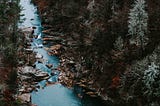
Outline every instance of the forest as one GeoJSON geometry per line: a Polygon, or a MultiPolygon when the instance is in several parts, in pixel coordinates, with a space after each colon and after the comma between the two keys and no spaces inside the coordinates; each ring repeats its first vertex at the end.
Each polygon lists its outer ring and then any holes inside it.
{"type": "Polygon", "coordinates": [[[159,31],[160,21],[160,0],[1,0],[0,3],[0,106],[72,106],[71,103],[75,106],[160,106],[160,35],[159,31]],[[60,95],[63,91],[65,95],[69,95],[68,92],[72,92],[72,97],[66,96],[57,96],[58,100],[57,100],[55,95],[60,95]],[[44,103],[36,96],[35,91],[39,97],[47,99],[44,103]],[[66,98],[64,104],[59,104],[66,98]],[[60,86],[62,87],[56,91],[56,88],[60,86]],[[44,97],[50,93],[52,95],[44,97]],[[50,91],[47,89],[53,89],[50,91]],[[57,92],[56,94],[53,91],[57,92]]]}

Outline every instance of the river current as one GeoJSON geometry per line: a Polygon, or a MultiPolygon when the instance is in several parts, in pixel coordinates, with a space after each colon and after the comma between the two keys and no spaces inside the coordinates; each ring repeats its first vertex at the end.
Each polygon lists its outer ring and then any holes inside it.
{"type": "MultiPolygon", "coordinates": [[[[103,106],[98,100],[93,98],[87,97],[83,99],[79,98],[73,89],[69,89],[66,87],[60,84],[60,83],[48,86],[46,86],[46,84],[47,80],[43,80],[37,84],[41,87],[37,90],[39,91],[33,91],[31,94],[31,98],[32,104],[36,104],[38,106],[103,106]]],[[[32,1],[30,0],[20,0],[20,5],[22,8],[21,15],[20,19],[24,21],[18,25],[22,28],[35,27],[33,36],[38,36],[37,38],[33,38],[32,47],[36,53],[42,56],[43,58],[46,62],[45,63],[41,63],[37,62],[35,64],[37,69],[41,69],[43,71],[48,72],[51,76],[51,68],[50,70],[47,66],[46,68],[46,64],[52,64],[55,68],[58,67],[59,63],[59,61],[58,57],[54,56],[50,56],[44,48],[47,45],[43,45],[43,39],[42,41],[43,36],[47,36],[42,33],[43,28],[41,24],[41,20],[36,6],[30,2],[32,1]]],[[[59,72],[57,71],[48,81],[52,82],[56,82],[58,77],[59,72]]]]}

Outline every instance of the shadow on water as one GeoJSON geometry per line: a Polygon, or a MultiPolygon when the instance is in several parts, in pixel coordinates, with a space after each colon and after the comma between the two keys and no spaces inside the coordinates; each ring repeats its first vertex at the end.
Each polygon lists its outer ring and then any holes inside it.
{"type": "MultiPolygon", "coordinates": [[[[56,84],[48,86],[46,86],[46,82],[48,81],[53,82],[57,82],[57,80],[59,73],[58,71],[55,71],[54,76],[51,76],[51,78],[47,80],[42,80],[44,81],[39,82],[40,89],[37,90],[39,91],[33,91],[31,94],[32,103],[35,104],[37,104],[39,106],[104,106],[101,100],[97,98],[92,98],[86,95],[85,94],[81,100],[76,94],[82,91],[77,89],[80,89],[76,87],[73,91],[73,89],[69,89],[60,84],[56,84]]],[[[20,3],[20,4],[23,9],[21,12],[22,16],[21,15],[21,20],[25,19],[24,20],[23,23],[21,23],[18,25],[22,28],[31,27],[35,27],[34,34],[34,36],[38,36],[37,38],[33,38],[33,40],[32,47],[37,54],[41,55],[46,62],[42,63],[36,62],[35,65],[37,69],[40,69],[49,73],[50,76],[51,74],[51,68],[50,70],[47,66],[46,68],[46,64],[52,64],[54,67],[55,68],[59,65],[59,61],[58,57],[54,56],[49,56],[46,50],[44,49],[42,41],[42,37],[46,35],[43,35],[42,30],[41,21],[37,11],[37,7],[32,4],[30,0],[21,0],[20,3]],[[43,47],[38,47],[40,45],[43,47]]]]}

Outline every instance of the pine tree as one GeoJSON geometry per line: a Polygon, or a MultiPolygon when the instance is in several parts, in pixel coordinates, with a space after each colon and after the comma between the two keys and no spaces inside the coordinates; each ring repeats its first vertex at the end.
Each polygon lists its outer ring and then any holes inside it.
{"type": "Polygon", "coordinates": [[[117,50],[121,51],[122,50],[124,45],[123,44],[123,40],[121,36],[119,36],[116,40],[114,44],[114,48],[117,50]]]}
{"type": "Polygon", "coordinates": [[[144,89],[144,95],[147,96],[149,101],[154,98],[160,97],[160,76],[159,78],[160,74],[160,71],[158,66],[153,63],[150,65],[149,66],[147,70],[145,70],[143,80],[144,86],[145,84],[144,89]]]}
{"type": "Polygon", "coordinates": [[[132,9],[130,10],[129,17],[128,26],[129,30],[128,31],[129,35],[132,35],[132,39],[137,40],[136,38],[138,38],[138,44],[139,42],[143,51],[144,36],[147,32],[147,25],[148,15],[146,11],[145,10],[145,0],[136,0],[134,4],[132,9]]]}

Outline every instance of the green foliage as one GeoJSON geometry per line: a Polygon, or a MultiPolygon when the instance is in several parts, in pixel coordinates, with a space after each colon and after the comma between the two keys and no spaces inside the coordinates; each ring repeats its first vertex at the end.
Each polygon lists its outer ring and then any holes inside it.
{"type": "Polygon", "coordinates": [[[19,4],[19,0],[1,0],[0,3],[0,45],[1,51],[3,54],[5,62],[6,61],[12,65],[16,65],[16,59],[17,61],[16,56],[17,58],[16,54],[19,41],[18,33],[17,28],[17,23],[19,19],[19,15],[20,9],[19,4]]]}
{"type": "Polygon", "coordinates": [[[0,106],[6,106],[6,102],[2,100],[0,100],[0,106]]]}
{"type": "Polygon", "coordinates": [[[128,24],[129,31],[128,31],[130,35],[137,36],[144,36],[144,35],[147,30],[147,25],[148,15],[145,10],[145,0],[136,0],[134,6],[133,4],[133,8],[130,10],[129,17],[129,22],[128,20],[129,26],[128,24]]]}
{"type": "Polygon", "coordinates": [[[159,78],[160,74],[160,70],[158,66],[157,66],[153,63],[150,65],[149,66],[147,70],[145,70],[143,80],[144,86],[145,84],[144,91],[144,96],[145,94],[148,98],[149,99],[154,99],[156,97],[160,97],[160,76],[159,78]]]}
{"type": "Polygon", "coordinates": [[[22,103],[18,100],[12,101],[8,101],[0,100],[0,106],[22,106],[22,103]]]}
{"type": "Polygon", "coordinates": [[[17,86],[17,82],[16,84],[17,78],[17,73],[16,69],[14,69],[10,72],[8,80],[6,81],[9,86],[9,87],[13,92],[17,86]]]}
{"type": "Polygon", "coordinates": [[[121,36],[119,36],[116,40],[114,44],[114,48],[117,50],[121,51],[123,49],[124,43],[123,45],[123,40],[121,36]]]}
{"type": "Polygon", "coordinates": [[[129,15],[129,19],[128,24],[129,22],[128,27],[129,28],[128,32],[130,36],[131,34],[133,39],[134,37],[133,41],[136,40],[137,40],[137,39],[134,39],[138,37],[138,41],[139,42],[135,41],[138,43],[140,42],[140,43],[143,49],[144,37],[144,36],[147,32],[147,27],[148,15],[146,11],[145,10],[145,0],[136,0],[134,5],[133,6],[133,7],[130,11],[129,15]]]}
{"type": "Polygon", "coordinates": [[[14,66],[14,64],[15,66],[17,62],[17,58],[16,54],[17,50],[14,45],[15,44],[8,44],[5,48],[3,52],[3,54],[5,61],[9,61],[7,62],[14,66]]]}
{"type": "Polygon", "coordinates": [[[9,104],[12,106],[22,106],[22,104],[20,100],[14,100],[16,101],[13,101],[9,104]]]}

